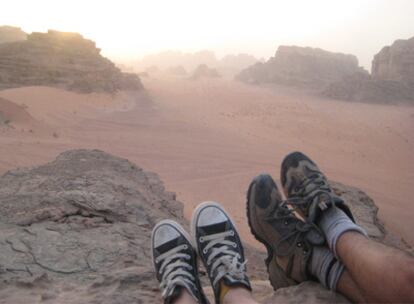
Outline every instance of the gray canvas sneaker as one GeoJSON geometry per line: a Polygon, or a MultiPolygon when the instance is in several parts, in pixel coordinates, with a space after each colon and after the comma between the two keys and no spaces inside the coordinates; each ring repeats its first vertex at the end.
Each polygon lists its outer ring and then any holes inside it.
{"type": "Polygon", "coordinates": [[[268,256],[265,262],[267,266],[270,281],[274,289],[285,287],[310,279],[308,271],[308,266],[312,255],[313,245],[320,245],[324,243],[324,238],[319,229],[315,225],[307,223],[301,220],[294,215],[292,210],[288,208],[287,202],[282,200],[282,197],[272,177],[266,174],[262,174],[254,178],[249,187],[247,197],[247,215],[250,228],[252,233],[258,241],[264,244],[267,248],[268,256]]]}
{"type": "Polygon", "coordinates": [[[206,269],[213,288],[216,304],[220,303],[221,282],[228,286],[237,286],[252,290],[246,273],[246,262],[241,241],[235,226],[231,219],[219,204],[212,202],[206,202],[199,205],[195,210],[192,217],[192,235],[199,255],[206,269]]]}
{"type": "Polygon", "coordinates": [[[197,256],[196,252],[191,243],[189,235],[186,232],[178,223],[170,220],[163,220],[156,225],[153,230],[151,239],[153,262],[157,278],[160,283],[160,288],[164,299],[164,303],[169,304],[179,297],[183,289],[187,290],[197,303],[205,304],[209,303],[204,294],[198,277],[197,256]]]}

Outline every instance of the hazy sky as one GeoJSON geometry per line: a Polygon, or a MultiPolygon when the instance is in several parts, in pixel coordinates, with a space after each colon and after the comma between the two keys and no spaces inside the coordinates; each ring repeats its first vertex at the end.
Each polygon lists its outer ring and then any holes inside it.
{"type": "Polygon", "coordinates": [[[196,51],[202,49],[214,50],[219,56],[229,53],[246,52],[266,59],[274,54],[278,46],[283,44],[318,47],[333,51],[356,54],[364,67],[370,68],[372,56],[384,46],[399,38],[408,38],[414,35],[414,0],[298,0],[272,1],[256,0],[249,1],[217,0],[145,0],[72,0],[68,1],[50,0],[6,0],[0,3],[0,24],[20,26],[27,32],[38,31],[45,31],[50,28],[59,30],[81,32],[85,37],[95,40],[106,56],[116,59],[123,58],[139,58],[144,54],[169,49],[178,49],[186,51],[196,51]]]}

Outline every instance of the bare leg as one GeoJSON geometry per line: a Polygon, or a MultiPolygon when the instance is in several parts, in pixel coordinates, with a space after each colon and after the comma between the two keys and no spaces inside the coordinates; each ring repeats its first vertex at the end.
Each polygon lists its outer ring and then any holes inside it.
{"type": "Polygon", "coordinates": [[[352,278],[348,270],[345,269],[338,282],[337,288],[337,292],[338,292],[345,296],[353,302],[356,303],[364,303],[368,301],[352,278]]]}
{"type": "Polygon", "coordinates": [[[197,304],[197,303],[194,299],[185,288],[183,288],[181,293],[179,297],[174,301],[174,304],[197,304]]]}
{"type": "Polygon", "coordinates": [[[339,256],[349,272],[352,278],[356,283],[367,301],[386,302],[414,302],[414,290],[413,286],[414,278],[414,258],[401,251],[370,240],[358,233],[350,231],[343,234],[339,239],[336,248],[339,256]]]}
{"type": "Polygon", "coordinates": [[[258,304],[253,298],[253,297],[250,291],[245,288],[239,287],[234,287],[236,288],[231,288],[224,297],[223,302],[226,304],[258,304]]]}

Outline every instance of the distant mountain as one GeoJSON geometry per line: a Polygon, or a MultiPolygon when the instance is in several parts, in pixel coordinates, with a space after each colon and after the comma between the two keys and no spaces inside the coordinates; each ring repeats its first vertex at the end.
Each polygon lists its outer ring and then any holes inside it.
{"type": "Polygon", "coordinates": [[[274,57],[272,57],[266,62],[253,65],[240,72],[236,77],[238,80],[249,83],[260,84],[270,83],[309,88],[320,88],[328,84],[341,79],[345,76],[353,74],[357,72],[365,72],[362,67],[359,67],[357,58],[352,55],[330,52],[317,48],[290,46],[280,46],[277,51],[274,57]]]}
{"type": "Polygon", "coordinates": [[[0,89],[25,86],[38,85],[54,86],[82,92],[113,92],[124,89],[133,90],[142,89],[142,85],[137,75],[124,73],[109,60],[100,55],[100,51],[93,41],[85,39],[78,33],[67,33],[50,30],[46,33],[33,33],[27,36],[27,40],[4,43],[0,44],[0,89]]]}
{"type": "Polygon", "coordinates": [[[183,76],[187,75],[187,72],[183,66],[179,65],[177,66],[173,66],[167,69],[168,70],[166,71],[172,75],[179,76],[183,76]]]}
{"type": "Polygon", "coordinates": [[[195,69],[191,77],[191,79],[198,80],[196,79],[207,78],[217,78],[221,77],[217,70],[213,68],[211,68],[204,64],[201,64],[195,69]]]}
{"type": "Polygon", "coordinates": [[[152,54],[144,56],[142,60],[135,65],[140,69],[144,70],[152,66],[156,66],[162,70],[166,70],[172,67],[181,66],[188,71],[194,69],[201,64],[205,64],[209,66],[216,66],[218,61],[214,53],[206,50],[193,53],[185,53],[178,51],[174,51],[170,50],[168,51],[164,51],[156,54],[152,54]]]}
{"type": "Polygon", "coordinates": [[[248,67],[258,62],[258,58],[257,60],[254,56],[247,54],[242,53],[235,55],[231,54],[224,56],[220,61],[220,66],[238,69],[243,69],[248,67]]]}
{"type": "Polygon", "coordinates": [[[26,40],[27,36],[27,34],[18,27],[6,26],[0,26],[0,43],[14,42],[17,41],[26,40]]]}
{"type": "Polygon", "coordinates": [[[216,56],[214,52],[206,50],[192,53],[187,53],[169,50],[170,51],[165,51],[155,54],[151,54],[143,57],[143,59],[135,63],[134,65],[137,70],[145,71],[150,67],[154,67],[154,66],[171,74],[172,68],[181,67],[187,71],[193,71],[199,66],[204,64],[211,68],[214,68],[222,72],[229,74],[234,74],[251,65],[259,61],[254,57],[247,54],[229,54],[220,59],[216,56]]]}

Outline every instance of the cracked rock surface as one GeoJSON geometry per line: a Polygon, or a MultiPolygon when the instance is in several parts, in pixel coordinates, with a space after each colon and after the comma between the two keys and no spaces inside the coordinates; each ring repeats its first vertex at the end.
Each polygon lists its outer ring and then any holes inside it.
{"type": "Polygon", "coordinates": [[[150,256],[150,233],[155,222],[163,218],[172,218],[182,220],[182,204],[176,201],[173,193],[166,192],[161,182],[155,174],[146,172],[127,161],[99,151],[76,150],[61,154],[54,162],[29,170],[17,170],[6,173],[0,180],[0,287],[0,303],[33,303],[40,302],[65,303],[149,303],[158,301],[157,283],[154,279],[150,256]],[[18,289],[18,294],[12,291],[18,289]]]}
{"type": "MultiPolygon", "coordinates": [[[[166,191],[156,174],[147,172],[128,161],[97,150],[74,150],[61,153],[54,162],[31,169],[19,169],[8,172],[0,178],[0,303],[112,303],[162,303],[153,271],[150,249],[151,228],[160,220],[167,218],[174,219],[188,228],[188,223],[183,217],[183,205],[175,199],[175,195],[166,191]]],[[[317,283],[307,282],[292,287],[281,289],[274,293],[267,280],[267,274],[263,261],[265,254],[246,245],[245,249],[248,260],[248,271],[257,299],[265,303],[300,303],[305,299],[310,302],[327,303],[347,301],[342,296],[328,291],[317,283]]],[[[371,236],[381,241],[400,247],[399,238],[389,236],[376,217],[377,209],[371,199],[357,189],[335,183],[335,191],[347,200],[361,225],[365,227],[371,236]]],[[[207,278],[202,276],[203,285],[208,286],[207,278]]],[[[212,295],[211,290],[206,288],[207,294],[212,295]]]]}

